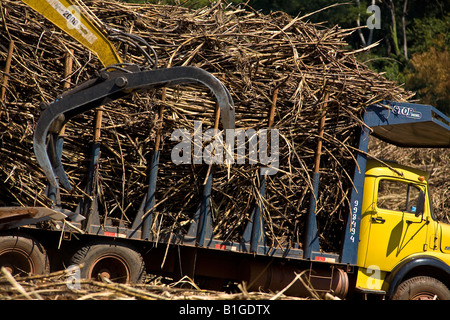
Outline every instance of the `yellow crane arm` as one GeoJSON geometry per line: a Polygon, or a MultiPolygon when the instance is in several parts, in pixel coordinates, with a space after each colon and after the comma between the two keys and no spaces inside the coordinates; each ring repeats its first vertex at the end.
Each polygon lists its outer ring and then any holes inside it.
{"type": "Polygon", "coordinates": [[[79,7],[75,5],[71,0],[21,0],[26,4],[42,15],[50,21],[94,53],[105,67],[114,64],[122,62],[116,50],[110,41],[106,37],[81,11],[79,7]]]}

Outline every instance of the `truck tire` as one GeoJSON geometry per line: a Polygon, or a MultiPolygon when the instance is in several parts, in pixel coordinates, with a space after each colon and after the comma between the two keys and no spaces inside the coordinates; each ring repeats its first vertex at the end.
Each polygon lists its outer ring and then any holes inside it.
{"type": "Polygon", "coordinates": [[[145,277],[145,265],[142,257],[137,251],[130,247],[125,245],[110,243],[93,243],[93,244],[85,246],[78,250],[71,259],[71,265],[82,265],[80,273],[81,278],[99,280],[106,278],[117,283],[139,283],[143,281],[145,277]]]}
{"type": "Polygon", "coordinates": [[[29,236],[20,234],[22,235],[6,235],[0,236],[0,267],[4,267],[8,271],[14,276],[24,276],[31,275],[46,274],[50,272],[50,266],[48,256],[43,246],[33,238],[29,236]]]}
{"type": "Polygon", "coordinates": [[[438,280],[434,278],[425,276],[418,276],[409,279],[405,281],[400,284],[392,298],[394,300],[450,300],[450,291],[445,284],[438,280]]]}

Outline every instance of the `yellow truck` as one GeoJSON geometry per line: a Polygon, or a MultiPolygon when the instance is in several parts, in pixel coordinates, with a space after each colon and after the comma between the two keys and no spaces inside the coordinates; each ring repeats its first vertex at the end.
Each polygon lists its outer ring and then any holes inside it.
{"type": "MultiPolygon", "coordinates": [[[[232,242],[216,238],[213,233],[213,222],[209,208],[212,182],[211,174],[207,177],[200,203],[187,234],[171,234],[155,237],[149,230],[152,214],[144,214],[154,203],[159,154],[156,148],[150,166],[149,187],[141,214],[136,215],[131,227],[117,226],[101,223],[92,188],[85,188],[90,200],[82,204],[73,212],[60,208],[56,196],[53,208],[0,208],[0,266],[14,274],[27,273],[44,273],[68,265],[85,265],[80,271],[81,278],[104,277],[127,283],[140,282],[147,273],[177,278],[185,276],[201,281],[203,287],[219,289],[230,283],[246,282],[248,290],[284,290],[285,294],[308,296],[312,287],[317,293],[328,293],[346,299],[379,298],[416,300],[425,299],[450,299],[450,226],[434,219],[427,173],[387,161],[381,162],[367,158],[370,135],[399,146],[423,148],[427,147],[450,148],[450,118],[429,105],[381,101],[366,108],[362,125],[360,129],[349,209],[340,253],[325,252],[320,246],[315,211],[314,193],[319,189],[320,173],[316,170],[313,175],[314,189],[311,198],[303,245],[291,247],[271,247],[266,244],[264,232],[264,221],[257,203],[240,242],[232,242]],[[43,227],[41,223],[50,220],[54,222],[43,227]],[[294,281],[301,276],[307,281],[294,281]]],[[[62,145],[59,136],[61,129],[74,116],[138,91],[158,86],[167,86],[195,82],[205,85],[216,95],[224,128],[234,129],[234,111],[232,99],[224,85],[210,74],[200,69],[189,67],[162,69],[123,65],[113,51],[108,51],[114,65],[107,65],[98,77],[70,90],[45,108],[36,125],[34,136],[34,148],[36,157],[56,195],[60,184],[70,191],[70,185],[61,162],[62,145]]],[[[63,22],[60,26],[65,30],[68,22],[72,31],[84,30],[78,23],[86,24],[68,0],[27,1],[46,16],[46,9],[63,22]]],[[[97,168],[98,151],[94,146],[88,180],[91,184],[97,168]]],[[[260,197],[265,197],[264,183],[261,183],[260,197]]],[[[94,34],[101,34],[94,29],[88,29],[94,34]]]]}
{"type": "Polygon", "coordinates": [[[395,299],[434,299],[435,296],[448,299],[448,283],[450,259],[450,226],[435,219],[433,213],[428,182],[429,174],[424,172],[393,163],[384,166],[374,161],[369,161],[367,166],[365,181],[361,220],[360,241],[358,248],[358,275],[357,288],[385,292],[395,299]]]}

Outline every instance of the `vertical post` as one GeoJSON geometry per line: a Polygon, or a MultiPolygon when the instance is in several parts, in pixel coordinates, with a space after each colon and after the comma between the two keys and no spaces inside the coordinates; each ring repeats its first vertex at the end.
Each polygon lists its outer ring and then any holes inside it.
{"type": "Polygon", "coordinates": [[[275,114],[276,107],[278,95],[279,89],[279,87],[276,87],[273,94],[271,107],[269,113],[268,129],[271,129],[273,126],[275,114]]]}
{"type": "MultiPolygon", "coordinates": [[[[100,155],[100,148],[101,126],[103,111],[98,109],[96,112],[94,126],[93,137],[93,141],[91,153],[91,160],[87,185],[85,189],[86,193],[90,197],[86,197],[83,201],[83,215],[87,217],[86,224],[87,231],[93,225],[100,225],[100,219],[98,210],[97,189],[96,185],[98,180],[98,167],[100,155]]],[[[106,213],[105,216],[106,219],[106,213]]]]}
{"type": "Polygon", "coordinates": [[[65,66],[64,75],[65,83],[64,81],[63,87],[65,90],[70,88],[71,84],[71,82],[70,78],[73,68],[73,61],[72,56],[74,52],[73,49],[70,49],[69,52],[66,52],[65,57],[65,66]]]}
{"type": "MultiPolygon", "coordinates": [[[[243,240],[244,243],[250,243],[249,251],[255,253],[257,252],[259,246],[264,246],[266,242],[264,231],[265,227],[264,220],[262,215],[263,207],[263,200],[265,196],[266,186],[266,174],[259,174],[259,197],[256,208],[254,209],[249,223],[244,231],[243,240]]],[[[268,123],[268,132],[273,127],[276,107],[279,89],[279,85],[274,89],[271,106],[269,110],[268,123]]]]}
{"type": "MultiPolygon", "coordinates": [[[[213,168],[212,163],[208,166],[203,186],[203,190],[201,202],[194,216],[194,220],[191,225],[188,232],[187,236],[196,239],[196,244],[202,247],[209,246],[206,242],[207,239],[211,240],[213,237],[212,216],[211,207],[211,196],[212,184],[213,168]]],[[[220,108],[218,103],[216,103],[215,113],[214,128],[216,131],[219,127],[220,113],[220,108]]]]}
{"type": "MultiPolygon", "coordinates": [[[[63,89],[65,90],[70,88],[70,76],[72,72],[73,66],[73,59],[72,61],[73,50],[71,50],[65,54],[64,69],[64,78],[65,80],[63,85],[63,89]]],[[[61,160],[64,141],[65,124],[61,129],[57,137],[53,138],[56,139],[54,152],[56,153],[55,156],[61,160]]],[[[60,206],[60,199],[59,188],[54,187],[50,185],[48,185],[47,195],[52,201],[55,206],[60,206]]]]}
{"type": "Polygon", "coordinates": [[[206,240],[208,237],[211,241],[212,235],[212,215],[210,205],[211,207],[211,201],[212,179],[212,167],[210,166],[207,173],[205,186],[204,184],[202,199],[199,210],[199,222],[197,234],[198,240],[198,245],[204,247],[206,246],[206,240]]]}
{"type": "Polygon", "coordinates": [[[158,117],[161,122],[157,130],[154,150],[152,156],[150,167],[149,184],[143,209],[137,216],[142,215],[142,239],[150,239],[150,234],[151,224],[153,220],[153,213],[152,211],[155,204],[156,187],[161,145],[161,135],[163,123],[164,111],[164,104],[166,100],[166,88],[162,88],[162,95],[161,99],[163,103],[159,108],[158,113],[158,117]]]}
{"type": "MultiPolygon", "coordinates": [[[[341,263],[353,264],[353,265],[357,263],[358,246],[359,242],[360,223],[362,211],[362,207],[364,186],[365,175],[367,160],[366,154],[368,150],[369,139],[370,133],[368,128],[362,126],[361,130],[357,158],[356,157],[357,163],[355,167],[353,178],[353,183],[354,187],[351,194],[350,203],[351,206],[348,214],[341,253],[341,263]]],[[[367,110],[364,117],[364,123],[368,124],[367,115],[367,110]]]]}
{"type": "MultiPolygon", "coordinates": [[[[69,89],[71,85],[71,81],[70,78],[73,68],[73,61],[72,56],[75,50],[71,49],[70,50],[70,51],[65,54],[65,62],[64,67],[65,65],[64,74],[64,78],[65,80],[63,85],[63,89],[65,90],[69,89]]],[[[62,139],[65,133],[65,127],[64,125],[60,131],[59,135],[62,139]]]]}
{"type": "Polygon", "coordinates": [[[316,217],[317,202],[319,194],[320,170],[320,162],[322,150],[322,143],[324,132],[326,113],[327,103],[329,96],[327,92],[325,96],[325,101],[323,104],[319,121],[318,136],[317,148],[316,149],[312,180],[313,188],[310,198],[310,204],[307,217],[304,252],[304,259],[311,259],[313,251],[318,252],[320,248],[318,231],[316,217]]]}
{"type": "MultiPolygon", "coordinates": [[[[256,253],[258,252],[258,246],[265,246],[266,242],[264,231],[264,221],[261,213],[263,209],[263,205],[261,200],[259,200],[256,207],[253,211],[249,222],[244,231],[243,238],[243,244],[250,244],[249,252],[256,253]]],[[[265,181],[266,177],[265,175],[259,175],[259,182],[260,186],[259,191],[259,196],[263,199],[265,196],[265,191],[266,185],[265,181]]]]}
{"type": "Polygon", "coordinates": [[[4,101],[5,103],[7,84],[8,84],[9,76],[14,49],[15,44],[13,40],[11,40],[9,44],[8,53],[4,71],[2,83],[0,98],[3,105],[4,101]]]}
{"type": "MultiPolygon", "coordinates": [[[[86,222],[88,230],[93,225],[100,225],[100,219],[98,209],[98,191],[97,186],[99,171],[99,167],[101,143],[101,132],[103,113],[102,108],[96,108],[93,132],[93,137],[91,153],[91,160],[87,185],[85,189],[86,193],[89,197],[85,197],[83,209],[83,213],[87,218],[86,222]]],[[[107,225],[107,212],[105,212],[105,219],[104,224],[107,225]]]]}

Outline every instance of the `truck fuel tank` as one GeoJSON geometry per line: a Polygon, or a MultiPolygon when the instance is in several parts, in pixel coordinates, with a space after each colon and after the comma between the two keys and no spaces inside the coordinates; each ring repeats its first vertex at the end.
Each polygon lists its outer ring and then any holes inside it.
{"type": "Polygon", "coordinates": [[[310,290],[314,291],[319,295],[330,293],[340,298],[344,298],[347,294],[349,285],[349,281],[347,273],[343,270],[334,266],[326,264],[322,265],[318,264],[314,268],[302,266],[295,266],[287,263],[271,261],[273,262],[252,261],[248,260],[243,262],[240,268],[242,279],[247,282],[247,286],[248,290],[253,291],[263,290],[276,292],[287,288],[284,294],[293,296],[306,297],[311,296],[310,290]]]}

